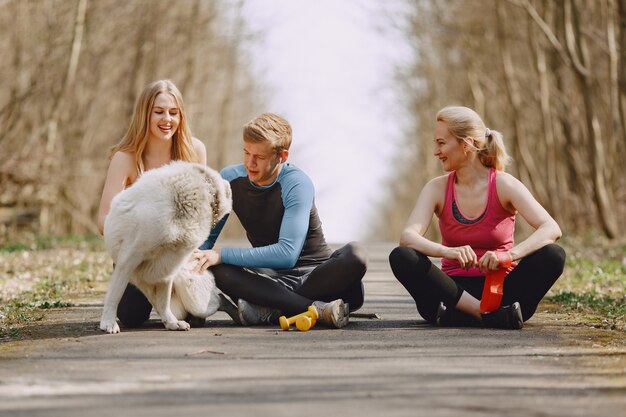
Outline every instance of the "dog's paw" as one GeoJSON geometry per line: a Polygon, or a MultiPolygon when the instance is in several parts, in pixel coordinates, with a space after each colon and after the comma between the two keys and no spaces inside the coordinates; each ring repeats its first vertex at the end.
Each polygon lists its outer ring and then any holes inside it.
{"type": "Polygon", "coordinates": [[[113,320],[106,320],[102,319],[100,323],[100,329],[103,331],[111,334],[120,333],[120,329],[115,319],[113,320]]]}
{"type": "Polygon", "coordinates": [[[185,321],[179,320],[181,321],[166,322],[164,323],[165,327],[169,330],[183,330],[185,331],[190,329],[190,325],[185,321]]]}

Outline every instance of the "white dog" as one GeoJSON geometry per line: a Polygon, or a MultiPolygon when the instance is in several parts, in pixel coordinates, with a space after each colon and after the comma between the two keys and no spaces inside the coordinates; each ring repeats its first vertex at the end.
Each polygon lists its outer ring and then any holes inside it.
{"type": "Polygon", "coordinates": [[[117,307],[129,282],[135,285],[147,298],[156,310],[168,330],[188,330],[190,326],[184,319],[188,313],[198,317],[208,317],[219,308],[219,299],[212,274],[206,270],[201,273],[194,272],[195,262],[189,259],[191,254],[208,236],[212,227],[232,209],[231,186],[215,171],[203,165],[177,161],[162,167],[145,172],[134,184],[114,197],[104,223],[104,236],[106,247],[115,264],[106,294],[100,327],[105,332],[116,333],[120,331],[116,319],[117,307]]]}

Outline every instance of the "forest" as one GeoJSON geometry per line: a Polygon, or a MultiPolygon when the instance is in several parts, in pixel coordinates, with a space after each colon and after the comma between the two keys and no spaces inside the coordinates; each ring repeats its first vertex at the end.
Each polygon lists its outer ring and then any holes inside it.
{"type": "Polygon", "coordinates": [[[210,166],[223,166],[239,156],[239,143],[222,139],[238,137],[243,120],[250,119],[260,95],[252,77],[246,68],[244,48],[251,36],[242,24],[241,2],[218,2],[195,0],[171,3],[162,1],[140,0],[125,2],[113,0],[77,1],[10,0],[0,2],[0,45],[4,58],[0,63],[0,118],[4,121],[0,140],[0,237],[8,239],[26,231],[40,235],[97,234],[96,215],[108,163],[109,149],[120,140],[128,127],[137,95],[150,82],[164,77],[173,80],[182,92],[194,135],[202,139],[211,150],[207,161],[210,166]]]}
{"type": "MultiPolygon", "coordinates": [[[[242,16],[243,2],[188,0],[173,3],[147,0],[122,1],[110,0],[2,0],[0,12],[0,46],[4,59],[0,61],[0,117],[4,124],[0,138],[0,240],[6,241],[25,231],[41,235],[97,234],[95,219],[108,161],[108,151],[126,130],[138,92],[149,82],[161,78],[171,78],[181,89],[194,132],[210,149],[208,164],[217,168],[239,160],[238,138],[241,126],[263,107],[263,87],[250,69],[248,51],[257,35],[247,27],[242,16]]],[[[411,49],[408,61],[397,68],[393,81],[402,105],[403,138],[394,161],[389,196],[379,208],[378,220],[368,238],[396,240],[425,181],[442,172],[432,153],[433,118],[437,110],[447,104],[460,104],[475,108],[491,128],[502,132],[514,162],[509,171],[525,183],[569,235],[597,234],[611,239],[620,237],[626,210],[626,178],[620,174],[626,160],[626,0],[443,0],[439,1],[406,1],[389,20],[389,26],[398,26],[411,49]]]]}
{"type": "Polygon", "coordinates": [[[405,152],[399,153],[396,164],[404,181],[391,181],[392,196],[385,208],[384,224],[379,225],[378,233],[390,238],[398,236],[424,183],[439,173],[438,161],[432,155],[432,133],[436,111],[447,104],[459,104],[473,108],[482,116],[488,126],[503,133],[507,149],[514,161],[509,171],[523,182],[555,218],[567,235],[599,235],[612,239],[621,237],[626,210],[626,180],[621,172],[626,160],[626,0],[489,0],[454,0],[431,2],[410,2],[402,28],[413,46],[413,62],[398,71],[397,79],[410,120],[406,129],[405,152]]]}

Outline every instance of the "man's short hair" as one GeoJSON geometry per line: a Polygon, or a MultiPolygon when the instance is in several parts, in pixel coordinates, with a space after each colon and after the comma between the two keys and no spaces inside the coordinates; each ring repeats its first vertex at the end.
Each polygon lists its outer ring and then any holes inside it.
{"type": "Polygon", "coordinates": [[[263,113],[245,124],[243,128],[243,137],[244,141],[255,142],[269,142],[273,150],[278,151],[285,149],[289,149],[292,139],[292,129],[288,121],[279,115],[272,113],[263,113]]]}

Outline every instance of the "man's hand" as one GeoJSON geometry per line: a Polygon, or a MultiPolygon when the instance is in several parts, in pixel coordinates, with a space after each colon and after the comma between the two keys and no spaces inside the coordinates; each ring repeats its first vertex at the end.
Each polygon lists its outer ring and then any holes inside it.
{"type": "Polygon", "coordinates": [[[192,256],[197,262],[196,272],[200,272],[204,270],[209,268],[210,266],[217,265],[221,263],[221,254],[219,250],[202,250],[196,249],[192,254],[192,256]]]}
{"type": "Polygon", "coordinates": [[[447,247],[442,255],[446,259],[453,260],[457,261],[462,268],[466,270],[477,265],[478,261],[475,253],[469,245],[458,247],[447,247]]]}

